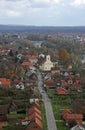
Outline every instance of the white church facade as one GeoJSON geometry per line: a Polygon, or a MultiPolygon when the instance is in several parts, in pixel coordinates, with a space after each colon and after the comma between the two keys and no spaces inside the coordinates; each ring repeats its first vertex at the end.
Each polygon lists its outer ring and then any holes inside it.
{"type": "Polygon", "coordinates": [[[43,71],[50,71],[52,67],[53,68],[54,67],[53,62],[51,60],[50,55],[48,55],[46,56],[46,60],[40,67],[40,69],[43,71]]]}

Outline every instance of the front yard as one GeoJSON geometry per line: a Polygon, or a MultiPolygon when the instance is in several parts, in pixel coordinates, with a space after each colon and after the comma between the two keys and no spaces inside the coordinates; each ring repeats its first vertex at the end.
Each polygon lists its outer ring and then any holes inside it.
{"type": "Polygon", "coordinates": [[[56,90],[50,90],[47,92],[49,97],[50,98],[53,110],[56,123],[56,125],[58,129],[59,130],[63,130],[61,129],[66,130],[68,129],[65,124],[64,120],[63,120],[61,115],[61,111],[65,109],[72,109],[72,108],[71,104],[74,99],[83,99],[83,93],[78,94],[64,95],[57,95],[55,91],[56,90]]]}

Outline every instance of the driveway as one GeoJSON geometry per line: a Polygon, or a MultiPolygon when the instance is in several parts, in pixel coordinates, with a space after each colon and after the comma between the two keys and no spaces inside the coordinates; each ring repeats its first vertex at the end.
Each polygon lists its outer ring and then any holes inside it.
{"type": "Polygon", "coordinates": [[[42,96],[42,100],[43,100],[45,106],[46,116],[47,120],[48,130],[57,130],[56,125],[56,124],[53,112],[52,107],[50,101],[50,99],[49,99],[47,94],[46,93],[43,89],[43,85],[42,87],[43,83],[42,76],[40,72],[38,71],[40,70],[37,70],[38,78],[38,87],[40,92],[42,96]]]}

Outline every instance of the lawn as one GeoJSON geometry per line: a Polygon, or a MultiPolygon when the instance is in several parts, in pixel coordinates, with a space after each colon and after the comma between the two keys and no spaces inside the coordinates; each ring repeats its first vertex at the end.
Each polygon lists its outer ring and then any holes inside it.
{"type": "Polygon", "coordinates": [[[40,106],[41,106],[42,119],[43,126],[43,130],[48,130],[47,127],[47,122],[46,117],[45,110],[43,102],[42,101],[40,106]]]}
{"type": "Polygon", "coordinates": [[[2,128],[4,129],[2,130],[22,130],[24,129],[20,126],[18,126],[11,124],[2,128]]]}
{"type": "Polygon", "coordinates": [[[66,126],[65,128],[65,123],[63,122],[57,122],[56,125],[57,125],[57,129],[60,130],[67,130],[66,126]]]}
{"type": "Polygon", "coordinates": [[[25,114],[19,114],[15,113],[11,113],[9,114],[8,115],[8,119],[11,118],[23,118],[27,115],[25,114]]]}

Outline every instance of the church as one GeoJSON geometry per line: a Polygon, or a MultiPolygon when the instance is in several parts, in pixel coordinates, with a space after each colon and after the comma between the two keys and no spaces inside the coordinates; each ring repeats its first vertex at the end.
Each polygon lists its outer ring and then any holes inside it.
{"type": "Polygon", "coordinates": [[[52,61],[51,60],[50,55],[48,55],[47,54],[46,59],[40,66],[40,69],[43,71],[51,71],[51,68],[55,67],[54,66],[52,61]]]}

